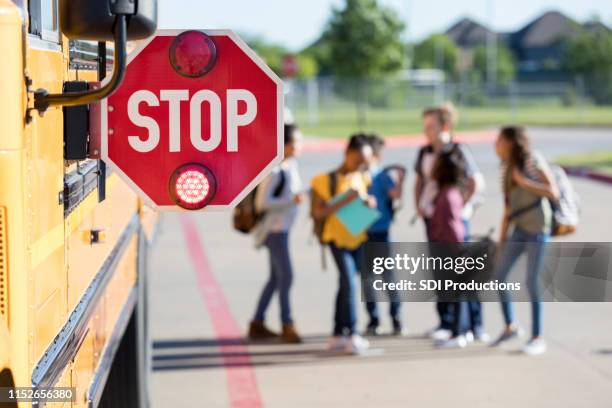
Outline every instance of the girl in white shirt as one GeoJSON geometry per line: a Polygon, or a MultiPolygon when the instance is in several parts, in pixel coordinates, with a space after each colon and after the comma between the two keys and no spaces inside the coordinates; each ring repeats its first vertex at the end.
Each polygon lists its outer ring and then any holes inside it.
{"type": "Polygon", "coordinates": [[[256,209],[264,215],[254,231],[255,243],[257,247],[264,246],[268,248],[270,261],[270,276],[261,293],[254,317],[250,325],[249,336],[250,340],[265,340],[280,337],[265,326],[264,322],[266,310],[274,293],[278,291],[279,296],[282,326],[281,341],[288,343],[300,343],[301,339],[296,330],[292,319],[289,294],[293,278],[293,271],[289,251],[289,232],[294,223],[298,210],[298,206],[304,199],[301,180],[296,159],[299,155],[301,150],[301,133],[295,125],[285,125],[284,161],[259,185],[256,195],[256,209]]]}

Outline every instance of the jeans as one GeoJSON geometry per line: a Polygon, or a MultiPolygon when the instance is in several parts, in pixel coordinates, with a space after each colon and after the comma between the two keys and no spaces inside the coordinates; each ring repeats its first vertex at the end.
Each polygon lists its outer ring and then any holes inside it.
{"type": "Polygon", "coordinates": [[[337,247],[333,243],[329,245],[339,273],[339,286],[335,306],[333,336],[351,335],[356,333],[357,308],[357,282],[362,260],[362,246],[352,250],[337,247]]]}
{"type": "MultiPolygon", "coordinates": [[[[439,328],[451,331],[455,335],[463,333],[469,330],[476,334],[482,330],[483,321],[482,316],[482,305],[480,301],[450,302],[444,302],[440,301],[436,303],[436,308],[439,318],[439,328]]],[[[463,220],[465,231],[465,241],[470,240],[471,228],[470,220],[463,220]]],[[[429,220],[425,219],[426,232],[429,240],[429,220]]]]}
{"type": "Polygon", "coordinates": [[[293,278],[293,271],[289,253],[288,236],[288,232],[282,232],[278,233],[270,233],[266,238],[264,245],[268,248],[270,261],[270,275],[268,280],[264,287],[259,300],[254,318],[255,321],[263,322],[267,308],[275,291],[279,293],[281,320],[283,324],[287,324],[292,323],[292,319],[289,298],[289,293],[293,278]]]}
{"type": "MultiPolygon", "coordinates": [[[[453,330],[455,318],[454,307],[454,303],[449,302],[436,301],[436,310],[439,317],[439,323],[438,328],[446,330],[453,330]]],[[[424,218],[425,228],[428,242],[431,242],[430,220],[428,218],[424,218]]]]}
{"type": "MultiPolygon", "coordinates": [[[[464,327],[464,331],[471,330],[475,334],[476,334],[482,331],[483,320],[482,315],[482,306],[481,302],[476,300],[477,301],[467,301],[465,306],[462,306],[462,310],[459,312],[459,316],[461,316],[460,325],[464,327]],[[463,322],[467,323],[462,324],[463,322]]],[[[465,230],[465,242],[469,241],[471,237],[471,225],[470,220],[464,219],[463,222],[465,230]]]]}
{"type": "MultiPolygon", "coordinates": [[[[541,334],[542,304],[540,300],[539,276],[543,268],[546,250],[546,244],[549,239],[549,235],[545,233],[530,234],[516,227],[503,249],[499,263],[497,267],[497,277],[502,282],[506,282],[512,268],[522,253],[527,252],[527,285],[531,299],[532,317],[532,337],[535,338],[541,334]]],[[[506,325],[511,325],[514,321],[514,314],[509,291],[500,291],[502,310],[506,325]]]]}
{"type": "MultiPolygon", "coordinates": [[[[398,295],[396,291],[389,292],[390,300],[389,313],[391,318],[394,320],[399,320],[400,307],[401,303],[399,302],[398,295]]],[[[368,242],[386,243],[390,243],[389,232],[387,231],[380,232],[368,232],[368,242]]],[[[372,323],[378,325],[380,319],[378,305],[376,302],[366,302],[366,306],[368,314],[372,323]]],[[[392,270],[387,270],[383,275],[384,282],[394,282],[395,278],[392,270]]]]}

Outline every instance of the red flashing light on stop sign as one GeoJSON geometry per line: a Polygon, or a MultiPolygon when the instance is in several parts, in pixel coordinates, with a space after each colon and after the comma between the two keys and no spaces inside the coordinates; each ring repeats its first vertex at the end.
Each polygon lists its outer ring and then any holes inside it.
{"type": "Polygon", "coordinates": [[[204,208],[212,199],[216,191],[216,181],[211,171],[204,166],[194,163],[190,163],[175,170],[170,179],[169,187],[171,196],[175,203],[182,208],[189,210],[198,210],[204,208]]]}
{"type": "Polygon", "coordinates": [[[217,56],[216,47],[212,39],[205,34],[199,31],[191,30],[178,35],[173,41],[169,49],[169,55],[170,63],[175,71],[180,75],[190,78],[198,78],[204,76],[214,67],[217,56]]]}

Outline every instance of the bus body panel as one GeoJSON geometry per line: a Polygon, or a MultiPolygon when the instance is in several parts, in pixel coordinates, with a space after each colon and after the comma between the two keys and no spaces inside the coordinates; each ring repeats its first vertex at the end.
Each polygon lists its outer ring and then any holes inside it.
{"type": "MultiPolygon", "coordinates": [[[[101,356],[109,350],[109,338],[117,335],[121,313],[137,291],[133,290],[137,280],[138,235],[142,229],[151,240],[157,217],[155,212],[144,209],[134,193],[115,174],[107,177],[107,198],[99,204],[96,189],[87,194],[75,209],[66,215],[62,195],[65,177],[76,169],[76,164],[65,162],[63,156],[63,108],[51,108],[42,116],[31,110],[33,95],[27,90],[27,80],[31,81],[30,90],[43,88],[52,93],[61,93],[64,82],[70,80],[96,80],[95,71],[76,71],[69,68],[70,55],[67,38],[61,37],[59,43],[51,44],[28,34],[25,13],[11,0],[0,0],[0,47],[3,59],[0,70],[0,201],[7,238],[1,244],[1,252],[7,267],[3,277],[7,284],[4,315],[0,316],[0,369],[9,368],[17,386],[31,386],[36,378],[53,378],[53,386],[68,386],[77,388],[77,402],[63,406],[87,407],[86,394],[96,376],[101,356]],[[69,357],[60,358],[54,345],[70,339],[71,320],[89,301],[93,312],[82,316],[78,343],[70,342],[69,357]],[[114,267],[105,275],[109,280],[102,285],[96,283],[128,227],[131,231],[120,254],[113,262],[114,267]],[[91,243],[91,231],[100,231],[100,243],[91,243]],[[96,296],[90,296],[96,288],[96,296]]],[[[19,407],[31,407],[30,403],[21,403],[19,407]]]]}

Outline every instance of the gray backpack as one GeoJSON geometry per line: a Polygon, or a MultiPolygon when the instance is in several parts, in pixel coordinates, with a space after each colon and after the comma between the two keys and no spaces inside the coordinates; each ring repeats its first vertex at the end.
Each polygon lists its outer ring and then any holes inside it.
{"type": "Polygon", "coordinates": [[[559,190],[559,198],[556,202],[551,200],[551,205],[553,209],[553,217],[552,236],[558,236],[568,235],[575,232],[579,223],[580,211],[580,199],[573,187],[564,169],[557,165],[549,165],[559,190]]]}

